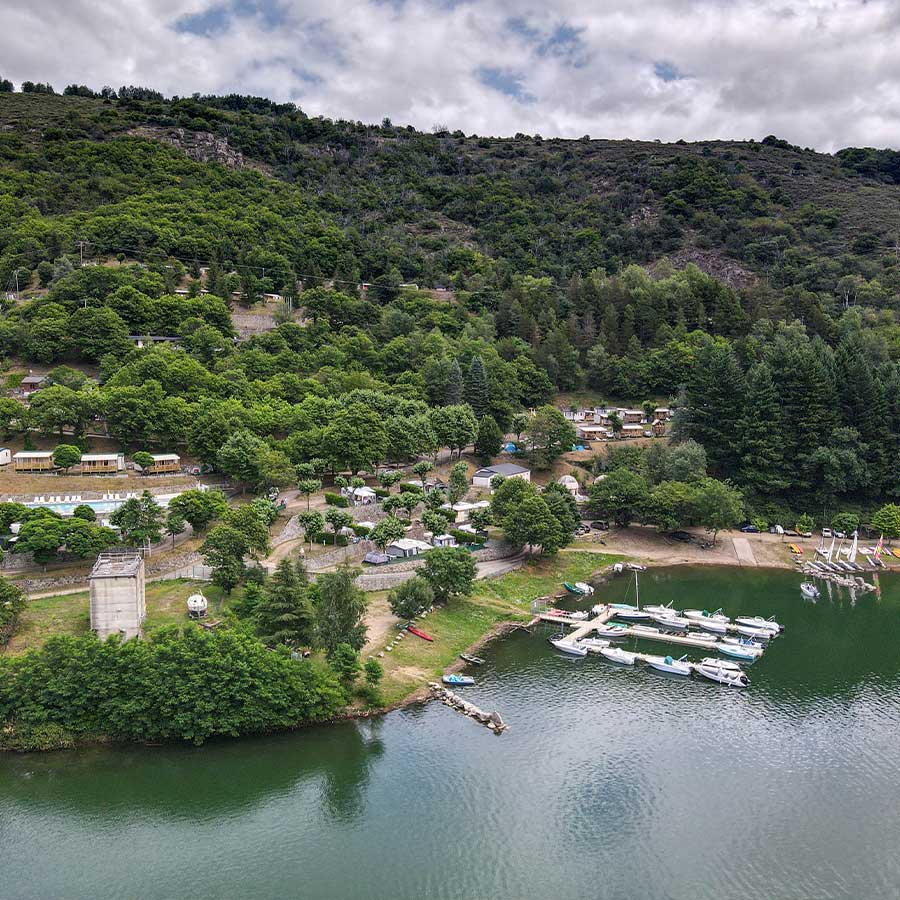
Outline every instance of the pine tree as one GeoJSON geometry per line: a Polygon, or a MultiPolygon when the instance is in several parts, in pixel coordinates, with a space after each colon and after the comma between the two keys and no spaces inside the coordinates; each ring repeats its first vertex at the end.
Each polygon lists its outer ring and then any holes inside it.
{"type": "Polygon", "coordinates": [[[744,378],[732,349],[728,344],[718,342],[705,348],[700,352],[686,390],[686,413],[684,417],[684,436],[698,441],[707,451],[709,466],[718,474],[726,477],[735,474],[739,459],[738,423],[742,401],[746,388],[744,378]]]}
{"type": "Polygon", "coordinates": [[[275,572],[267,582],[261,598],[256,604],[255,612],[259,637],[269,645],[283,644],[294,647],[311,643],[314,623],[314,612],[308,596],[308,583],[305,569],[300,561],[295,565],[285,559],[279,562],[275,572]]]}
{"type": "Polygon", "coordinates": [[[463,381],[461,369],[457,360],[453,360],[448,373],[446,386],[445,403],[451,406],[460,404],[462,402],[463,388],[463,381]]]}
{"type": "Polygon", "coordinates": [[[790,481],[782,450],[782,422],[780,401],[770,369],[766,363],[760,363],[750,369],[747,379],[747,389],[742,407],[742,415],[738,425],[740,458],[737,479],[741,484],[761,494],[775,493],[786,488],[790,481]]]}
{"type": "Polygon", "coordinates": [[[486,415],[489,409],[490,395],[487,376],[483,360],[480,355],[475,355],[471,361],[466,378],[465,391],[465,398],[479,419],[486,415]]]}

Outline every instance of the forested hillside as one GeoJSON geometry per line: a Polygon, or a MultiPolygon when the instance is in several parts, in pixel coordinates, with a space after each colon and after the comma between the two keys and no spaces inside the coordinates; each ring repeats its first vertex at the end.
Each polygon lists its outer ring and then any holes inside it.
{"type": "Polygon", "coordinates": [[[894,463],[900,438],[900,192],[890,151],[847,150],[830,157],[778,141],[659,144],[623,141],[483,138],[312,118],[291,106],[245,97],[165,99],[138,88],[109,98],[0,93],[0,282],[16,295],[0,321],[0,353],[42,363],[89,362],[99,366],[100,386],[63,374],[24,411],[10,405],[4,414],[7,427],[83,428],[100,413],[123,444],[182,444],[210,463],[229,434],[249,432],[264,447],[270,467],[319,457],[350,469],[472,439],[486,416],[507,430],[516,411],[554,401],[557,392],[590,389],[600,398],[670,398],[679,405],[676,435],[703,443],[713,470],[762,502],[874,500],[897,491],[894,463]],[[304,323],[287,321],[269,334],[235,345],[228,304],[254,305],[264,292],[276,292],[303,311],[304,323]],[[181,338],[181,346],[135,350],[128,335],[153,333],[181,338]],[[441,294],[405,289],[403,283],[448,290],[441,294]],[[81,256],[104,265],[80,268],[81,256]]]}

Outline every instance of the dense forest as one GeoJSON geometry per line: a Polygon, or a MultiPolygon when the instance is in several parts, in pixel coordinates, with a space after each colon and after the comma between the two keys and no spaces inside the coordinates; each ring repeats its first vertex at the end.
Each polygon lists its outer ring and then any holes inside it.
{"type": "MultiPolygon", "coordinates": [[[[139,87],[99,93],[74,85],[62,97],[34,84],[27,93],[0,92],[0,279],[11,295],[0,321],[0,353],[57,368],[28,408],[4,400],[0,423],[7,431],[32,428],[80,436],[98,415],[125,446],[181,445],[214,466],[224,442],[254,439],[251,454],[269,474],[316,458],[354,472],[384,460],[407,460],[442,446],[456,449],[474,441],[485,418],[515,432],[517,412],[555,402],[559,393],[587,390],[599,399],[669,399],[677,408],[674,437],[703,445],[711,474],[733,481],[757,509],[875,503],[899,490],[893,465],[900,438],[900,211],[896,153],[852,148],[828,157],[769,136],[758,142],[655,143],[548,139],[526,135],[497,139],[310,117],[292,105],[239,96],[172,98],[139,87]],[[269,333],[236,342],[229,305],[255,305],[266,292],[284,297],[283,323],[269,333]],[[180,342],[137,350],[128,335],[176,336],[180,342]],[[97,379],[85,379],[82,363],[96,367],[97,379]]],[[[538,431],[546,463],[562,449],[546,416],[538,431]]]]}

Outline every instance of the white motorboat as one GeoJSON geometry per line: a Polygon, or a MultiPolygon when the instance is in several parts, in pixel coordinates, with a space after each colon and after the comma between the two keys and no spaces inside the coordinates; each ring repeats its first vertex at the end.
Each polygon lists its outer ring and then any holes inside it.
{"type": "Polygon", "coordinates": [[[556,649],[567,654],[580,657],[584,657],[588,654],[588,649],[577,644],[563,637],[552,637],[548,639],[550,644],[556,649]]]}
{"type": "Polygon", "coordinates": [[[670,656],[648,656],[645,661],[655,669],[662,672],[682,676],[690,676],[692,667],[690,663],[686,662],[686,656],[676,660],[670,656]]]}
{"type": "Polygon", "coordinates": [[[621,625],[617,625],[613,623],[608,623],[596,626],[595,632],[599,637],[611,640],[622,640],[627,637],[628,630],[627,626],[621,625]]]}
{"type": "Polygon", "coordinates": [[[733,658],[749,662],[753,662],[763,654],[763,650],[739,644],[727,644],[723,643],[718,646],[719,652],[733,658]]]}
{"type": "Polygon", "coordinates": [[[709,618],[691,621],[700,628],[709,632],[722,635],[726,634],[728,627],[728,623],[709,618]]]}
{"type": "Polygon", "coordinates": [[[594,593],[594,588],[590,584],[583,582],[576,582],[574,586],[580,591],[583,596],[592,596],[594,593]]]}
{"type": "Polygon", "coordinates": [[[735,624],[780,632],[784,630],[782,626],[772,618],[766,619],[760,616],[746,617],[735,617],[735,624]]]}
{"type": "Polygon", "coordinates": [[[593,650],[601,650],[610,647],[610,641],[605,639],[590,637],[585,637],[575,642],[577,646],[583,647],[590,651],[593,650]]]}
{"type": "Polygon", "coordinates": [[[735,664],[725,661],[712,658],[705,659],[696,666],[697,673],[706,678],[721,684],[737,687],[747,687],[750,683],[748,676],[735,664]]]}
{"type": "Polygon", "coordinates": [[[685,630],[692,624],[690,620],[682,616],[677,616],[674,611],[666,615],[656,615],[652,616],[653,621],[666,629],[685,630]]]}
{"type": "Polygon", "coordinates": [[[729,617],[725,616],[720,609],[712,613],[705,610],[690,609],[684,611],[683,615],[688,618],[699,622],[706,621],[714,621],[727,624],[731,621],[729,617]]]}
{"type": "Polygon", "coordinates": [[[721,637],[721,643],[729,645],[739,645],[762,651],[766,649],[766,645],[756,642],[751,639],[746,637],[730,636],[721,637]]]}
{"type": "Polygon", "coordinates": [[[760,640],[767,641],[773,638],[777,633],[768,629],[762,629],[746,625],[739,624],[735,626],[738,633],[756,640],[760,640]]]}
{"type": "Polygon", "coordinates": [[[638,654],[632,652],[623,650],[620,648],[611,648],[601,649],[600,654],[610,661],[625,665],[634,665],[638,654]]]}
{"type": "Polygon", "coordinates": [[[588,611],[575,611],[571,612],[565,611],[562,613],[568,618],[573,619],[579,621],[583,621],[588,619],[590,615],[588,611]]]}
{"type": "Polygon", "coordinates": [[[651,616],[656,615],[671,615],[669,614],[679,615],[679,612],[671,607],[671,603],[666,605],[648,605],[642,608],[651,616]]]}
{"type": "Polygon", "coordinates": [[[818,599],[820,596],[820,592],[814,583],[809,582],[805,582],[800,585],[800,589],[803,596],[810,599],[818,599]]]}

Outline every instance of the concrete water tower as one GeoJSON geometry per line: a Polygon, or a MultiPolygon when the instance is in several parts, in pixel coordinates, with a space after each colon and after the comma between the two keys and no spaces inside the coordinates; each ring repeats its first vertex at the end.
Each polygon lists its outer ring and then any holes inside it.
{"type": "Polygon", "coordinates": [[[140,635],[143,622],[146,616],[144,563],[142,555],[135,551],[112,551],[102,553],[98,556],[90,576],[90,614],[91,628],[102,640],[111,634],[120,634],[126,639],[140,635]]]}

